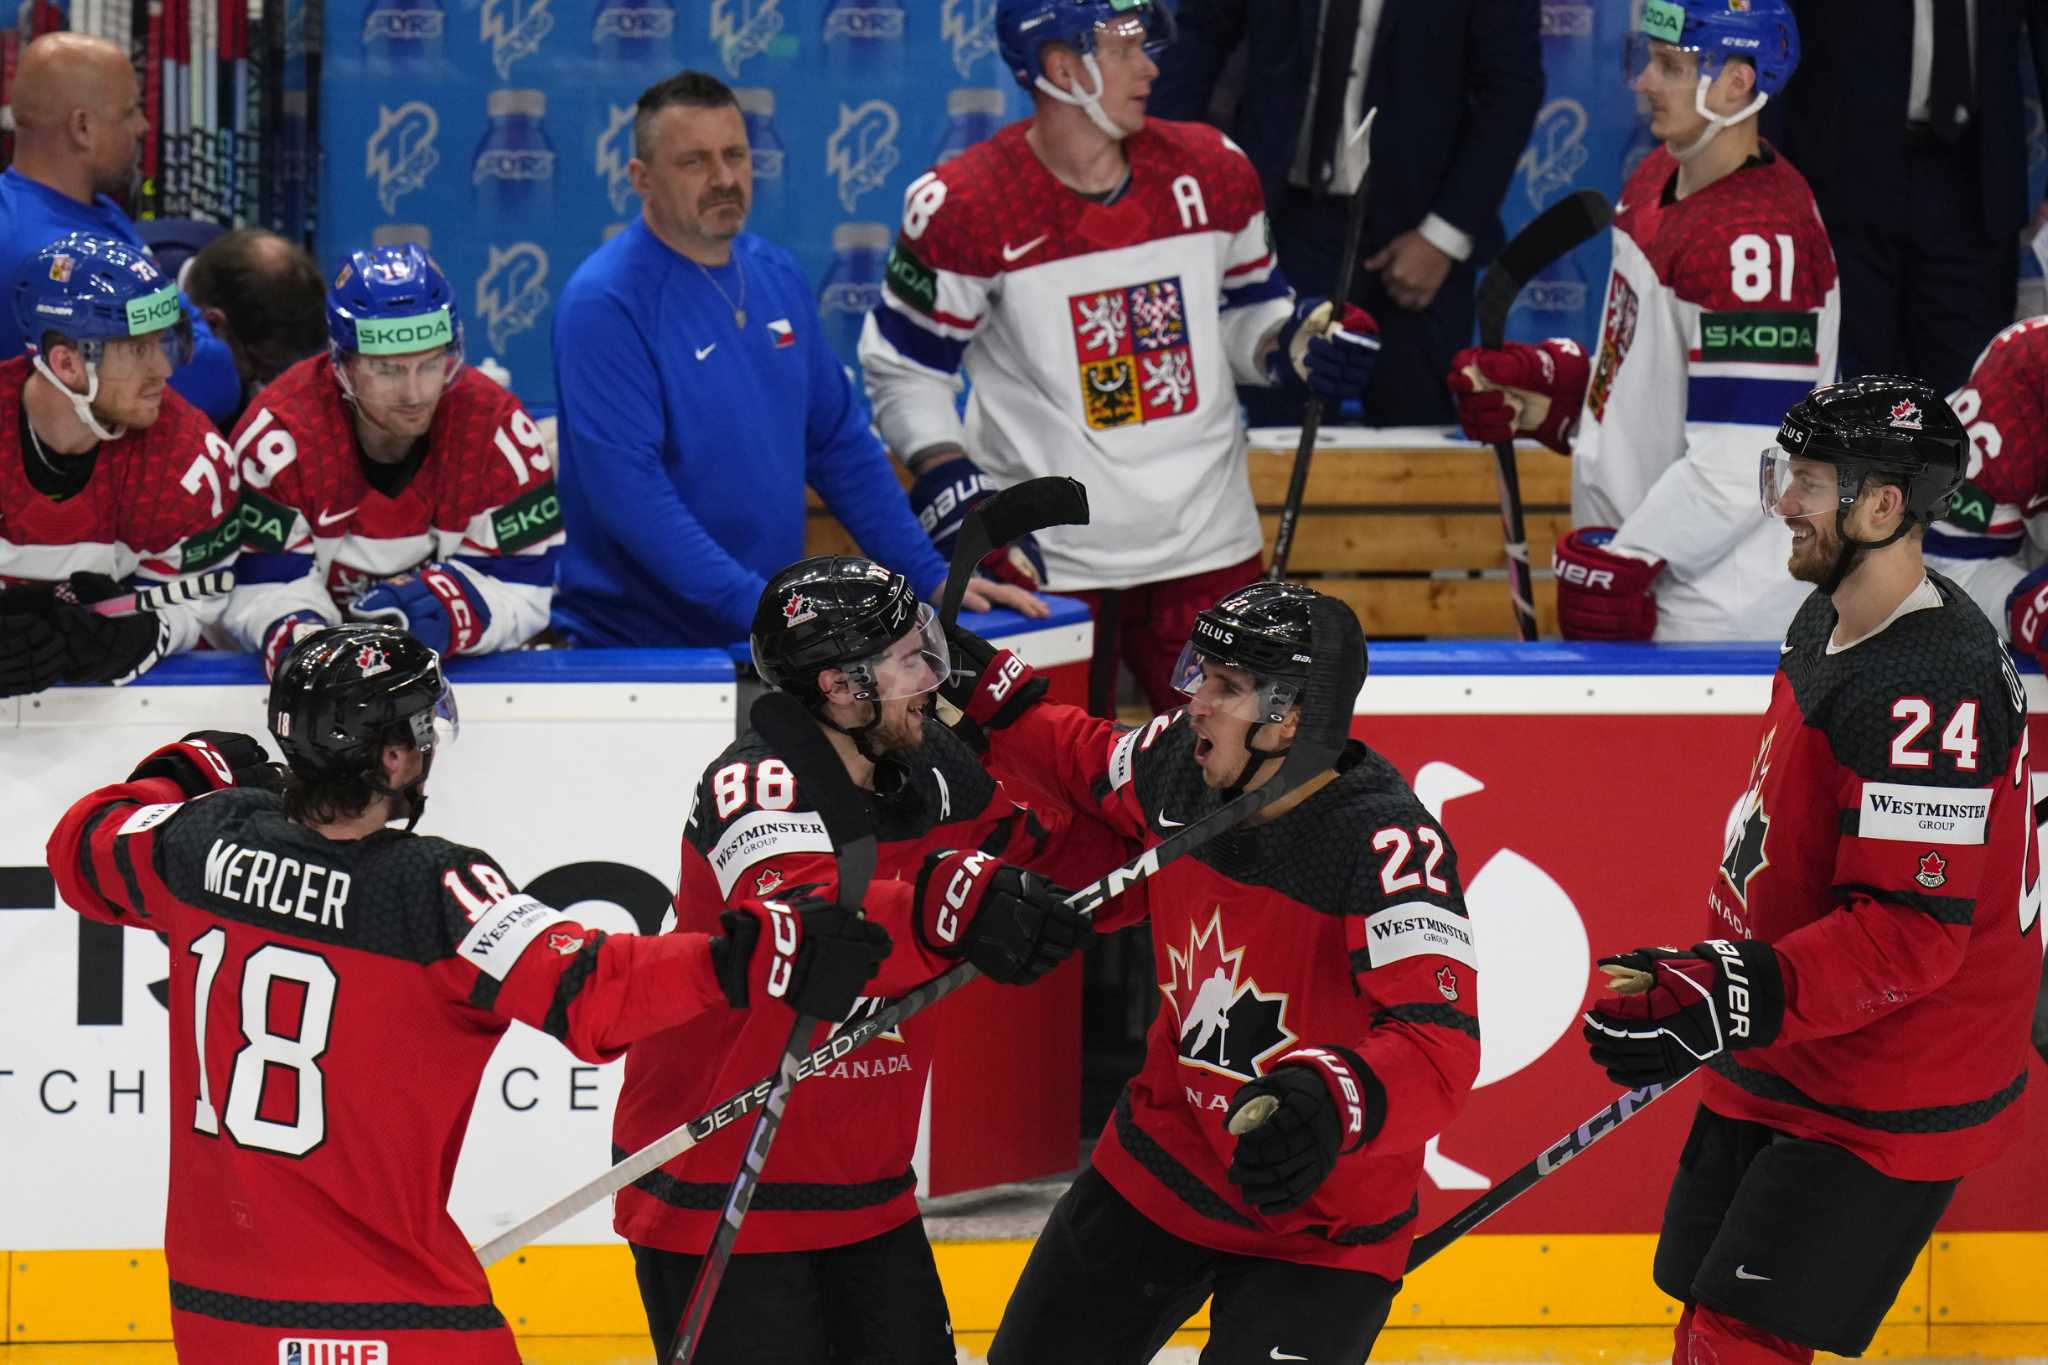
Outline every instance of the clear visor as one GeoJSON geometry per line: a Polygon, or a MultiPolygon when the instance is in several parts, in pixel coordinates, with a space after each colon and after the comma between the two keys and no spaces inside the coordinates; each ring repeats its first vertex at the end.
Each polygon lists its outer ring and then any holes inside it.
{"type": "Polygon", "coordinates": [[[1853,502],[1853,494],[1845,498],[1840,469],[1832,463],[1795,457],[1774,444],[1760,452],[1759,491],[1761,504],[1767,515],[1786,520],[1799,520],[1831,513],[1847,502],[1853,502]]]}
{"type": "Polygon", "coordinates": [[[1115,7],[1122,11],[1110,19],[1095,25],[1095,37],[1098,48],[1104,40],[1138,41],[1147,52],[1156,54],[1172,42],[1178,33],[1173,13],[1163,5],[1145,0],[1126,0],[1115,7]]]}
{"type": "Polygon", "coordinates": [[[1682,46],[1651,38],[1638,31],[1628,35],[1622,46],[1620,74],[1625,87],[1632,90],[1647,73],[1653,83],[1667,84],[1675,88],[1689,88],[1695,84],[1702,70],[1703,59],[1697,47],[1682,46]]]}
{"type": "Polygon", "coordinates": [[[138,336],[107,338],[85,338],[73,343],[83,361],[111,374],[142,366],[154,351],[160,351],[174,370],[190,362],[193,349],[193,334],[189,320],[181,316],[175,324],[138,336]]]}
{"type": "Polygon", "coordinates": [[[853,692],[853,699],[880,702],[917,696],[934,691],[950,672],[950,658],[947,643],[930,604],[920,603],[915,626],[877,654],[843,664],[841,670],[853,692]]]}
{"type": "Polygon", "coordinates": [[[1184,645],[1173,672],[1173,685],[1211,713],[1253,723],[1277,723],[1283,720],[1295,701],[1295,687],[1283,680],[1263,680],[1244,668],[1211,659],[1197,650],[1192,640],[1184,645]]]}
{"type": "Polygon", "coordinates": [[[453,690],[444,684],[433,708],[429,711],[416,712],[409,718],[414,745],[425,756],[454,743],[459,735],[459,714],[453,690]]]}
{"type": "Polygon", "coordinates": [[[401,356],[373,356],[334,349],[335,368],[342,387],[349,397],[378,406],[406,406],[438,402],[461,366],[462,356],[458,349],[447,347],[401,356]]]}

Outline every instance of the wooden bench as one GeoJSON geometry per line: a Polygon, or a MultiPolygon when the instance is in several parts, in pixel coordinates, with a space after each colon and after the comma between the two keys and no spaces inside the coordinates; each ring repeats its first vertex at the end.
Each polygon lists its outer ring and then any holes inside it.
{"type": "MultiPolygon", "coordinates": [[[[1491,451],[1428,429],[1341,428],[1320,433],[1290,563],[1290,575],[1349,602],[1369,637],[1513,638],[1515,627],[1507,593],[1494,460],[1491,451]]],[[[1556,638],[1555,585],[1548,572],[1554,542],[1569,528],[1569,462],[1544,448],[1529,446],[1517,450],[1540,630],[1546,638],[1556,638]]],[[[1291,471],[1297,433],[1289,429],[1257,429],[1253,431],[1249,473],[1265,534],[1268,557],[1291,471]]],[[[811,495],[807,547],[812,554],[857,552],[850,538],[811,495]]]]}

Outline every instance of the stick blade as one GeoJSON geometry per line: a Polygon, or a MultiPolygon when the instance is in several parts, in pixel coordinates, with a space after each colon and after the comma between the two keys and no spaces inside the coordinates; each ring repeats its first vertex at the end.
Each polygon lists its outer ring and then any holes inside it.
{"type": "Polygon", "coordinates": [[[1294,750],[1306,747],[1324,757],[1317,770],[1334,762],[1348,740],[1354,705],[1368,671],[1368,652],[1360,623],[1348,603],[1320,592],[1310,604],[1312,661],[1301,699],[1302,719],[1294,750]]]}
{"type": "Polygon", "coordinates": [[[1475,306],[1483,346],[1498,347],[1504,334],[1506,318],[1522,288],[1544,268],[1609,226],[1614,211],[1608,199],[1597,191],[1586,188],[1558,201],[1523,227],[1484,272],[1478,285],[1475,306]]]}
{"type": "Polygon", "coordinates": [[[1004,545],[1024,535],[1054,526],[1087,524],[1091,516],[1085,487],[1079,480],[1062,476],[1042,476],[992,493],[968,514],[981,516],[991,546],[1004,545]]]}

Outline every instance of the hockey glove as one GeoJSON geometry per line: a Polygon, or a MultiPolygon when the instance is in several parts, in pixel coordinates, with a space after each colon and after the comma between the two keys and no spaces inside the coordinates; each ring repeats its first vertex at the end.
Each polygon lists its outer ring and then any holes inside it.
{"type": "Polygon", "coordinates": [[[0,613],[0,698],[24,696],[45,690],[63,678],[68,658],[64,640],[53,623],[40,613],[0,613]]]}
{"type": "Polygon", "coordinates": [[[66,653],[65,680],[76,683],[109,683],[118,685],[133,681],[162,657],[169,643],[169,625],[155,612],[143,611],[103,617],[85,606],[59,602],[51,619],[64,641],[66,653]]]}
{"type": "Polygon", "coordinates": [[[461,569],[449,564],[430,561],[411,571],[381,581],[359,597],[349,608],[349,615],[357,620],[389,622],[406,630],[447,660],[472,649],[491,624],[491,612],[478,588],[461,569]]]}
{"type": "Polygon", "coordinates": [[[1687,951],[1649,946],[1599,960],[1620,995],[1600,1000],[1585,1014],[1582,1035],[1594,1060],[1616,1083],[1631,1087],[1674,1081],[1723,1051],[1770,1045],[1781,1031],[1785,993],[1776,954],[1769,946],[1752,940],[1737,942],[1715,939],[1696,944],[1687,951]]]}
{"type": "Polygon", "coordinates": [[[1022,985],[1034,982],[1072,954],[1090,933],[1087,917],[1066,905],[1065,896],[1044,880],[979,851],[948,851],[928,855],[915,885],[915,929],[921,945],[942,957],[965,958],[985,975],[1002,984],[1022,985]]]}
{"type": "Polygon", "coordinates": [[[1363,309],[1347,302],[1332,327],[1333,306],[1327,299],[1301,299],[1291,317],[1279,326],[1274,349],[1267,358],[1267,374],[1273,385],[1307,389],[1333,403],[1361,395],[1370,383],[1381,345],[1376,321],[1363,309]]]}
{"type": "MultiPolygon", "coordinates": [[[[941,460],[927,467],[907,493],[910,506],[940,557],[950,562],[965,514],[995,490],[982,472],[969,460],[963,456],[941,460]]],[[[1045,576],[1044,559],[1034,536],[1027,533],[1005,546],[994,547],[975,567],[981,575],[1037,592],[1045,576]]]]}
{"type": "Polygon", "coordinates": [[[1649,641],[1657,627],[1658,607],[1650,587],[1663,566],[1663,560],[1615,552],[1607,548],[1617,532],[1609,527],[1581,527],[1556,543],[1553,562],[1557,582],[1560,632],[1568,640],[1649,641]]]}
{"type": "Polygon", "coordinates": [[[719,917],[724,936],[712,940],[713,969],[730,1004],[739,1009],[768,1000],[780,1001],[802,1015],[835,1022],[845,1019],[891,950],[887,929],[831,902],[813,897],[763,901],[770,939],[761,952],[755,952],[762,934],[761,917],[742,909],[727,910],[719,917]]]}
{"type": "Polygon", "coordinates": [[[1005,728],[1044,697],[1049,684],[1012,652],[997,647],[956,623],[947,633],[953,671],[939,688],[941,698],[965,718],[954,727],[978,749],[985,748],[984,733],[1005,728]]]}
{"type": "Polygon", "coordinates": [[[284,783],[284,769],[272,760],[258,739],[243,733],[211,730],[192,732],[175,744],[163,746],[144,759],[129,776],[129,782],[162,777],[175,783],[189,799],[230,786],[280,791],[284,783]]]}
{"type": "Polygon", "coordinates": [[[2005,605],[2011,643],[2015,649],[2028,654],[2048,672],[2048,564],[2029,572],[2009,593],[2005,605]]]}
{"type": "Polygon", "coordinates": [[[1340,1154],[1355,1151],[1378,1132],[1384,1120],[1385,1099],[1382,1087],[1357,1054],[1343,1047],[1313,1046],[1287,1053],[1260,1078],[1237,1089],[1225,1114],[1226,1127],[1241,1108],[1262,1095],[1278,1101],[1267,1120],[1239,1137],[1228,1176],[1255,1210],[1268,1216],[1289,1212],[1307,1201],[1330,1174],[1340,1154]]]}
{"type": "Polygon", "coordinates": [[[1455,353],[1446,383],[1457,401],[1460,424],[1469,438],[1490,444],[1510,443],[1517,434],[1527,434],[1556,452],[1568,454],[1587,386],[1590,365],[1583,350],[1570,339],[1552,338],[1536,346],[1512,341],[1498,349],[1468,348],[1455,353]]]}
{"type": "Polygon", "coordinates": [[[262,654],[266,678],[274,678],[277,669],[300,641],[326,628],[327,622],[313,611],[297,611],[276,620],[266,630],[263,637],[262,654]]]}

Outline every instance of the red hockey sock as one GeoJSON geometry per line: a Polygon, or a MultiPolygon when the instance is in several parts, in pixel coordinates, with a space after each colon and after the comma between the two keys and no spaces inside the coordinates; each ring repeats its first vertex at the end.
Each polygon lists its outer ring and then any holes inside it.
{"type": "Polygon", "coordinates": [[[1796,1345],[1756,1327],[1701,1305],[1688,1305],[1675,1328],[1673,1365],[1780,1365],[1788,1361],[1796,1365],[1812,1365],[1814,1350],[1796,1345]]]}

